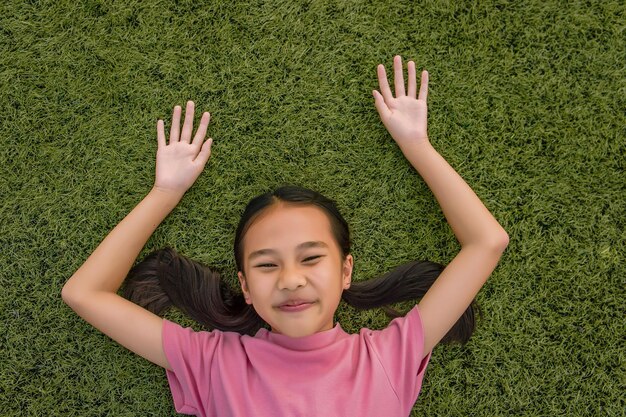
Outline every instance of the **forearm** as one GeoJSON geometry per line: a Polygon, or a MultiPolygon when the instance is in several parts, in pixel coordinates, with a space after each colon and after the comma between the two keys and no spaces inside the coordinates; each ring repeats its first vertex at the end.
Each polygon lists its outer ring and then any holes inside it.
{"type": "Polygon", "coordinates": [[[505,247],[508,242],[508,237],[505,231],[498,222],[483,204],[474,192],[460,176],[434,148],[430,142],[426,141],[417,145],[405,146],[402,150],[405,156],[422,177],[431,190],[440,205],[449,224],[461,245],[480,244],[492,246],[505,247]]]}
{"type": "Polygon", "coordinates": [[[106,237],[86,261],[72,276],[66,283],[63,289],[63,295],[75,294],[79,295],[88,292],[98,291],[117,292],[139,254],[149,238],[158,226],[176,206],[182,197],[153,188],[146,196],[106,237]]]}

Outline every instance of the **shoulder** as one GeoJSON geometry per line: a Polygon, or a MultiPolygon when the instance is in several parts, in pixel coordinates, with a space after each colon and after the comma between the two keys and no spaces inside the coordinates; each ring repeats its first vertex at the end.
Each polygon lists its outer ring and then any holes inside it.
{"type": "Polygon", "coordinates": [[[379,330],[361,329],[360,335],[383,369],[394,391],[404,406],[410,409],[416,398],[421,388],[421,383],[431,356],[431,352],[424,352],[424,334],[419,308],[415,306],[404,316],[393,319],[386,328],[379,330]]]}
{"type": "Polygon", "coordinates": [[[414,305],[404,316],[393,318],[386,327],[378,330],[375,330],[367,328],[361,328],[360,333],[370,334],[375,333],[385,333],[392,332],[395,330],[402,329],[408,327],[412,327],[420,333],[423,333],[423,323],[418,305],[414,305]]]}
{"type": "Polygon", "coordinates": [[[176,411],[186,414],[196,414],[205,408],[206,396],[205,394],[212,391],[212,385],[209,371],[215,358],[220,356],[218,347],[223,336],[222,332],[218,330],[208,331],[197,331],[190,327],[186,327],[163,318],[163,349],[172,368],[166,372],[176,411]]]}
{"type": "Polygon", "coordinates": [[[416,304],[405,316],[395,318],[384,328],[380,330],[373,330],[364,328],[360,331],[361,337],[365,337],[372,341],[379,349],[399,351],[407,350],[413,354],[418,354],[420,360],[426,357],[429,352],[423,352],[424,340],[424,329],[419,309],[416,304]]]}
{"type": "Polygon", "coordinates": [[[220,331],[215,331],[195,330],[191,327],[184,326],[172,321],[163,318],[163,326],[164,336],[166,332],[171,336],[178,336],[183,335],[191,337],[212,337],[220,331]]]}
{"type": "Polygon", "coordinates": [[[163,343],[165,351],[180,350],[187,351],[200,350],[204,352],[213,351],[220,345],[226,344],[229,345],[241,343],[241,334],[234,332],[226,332],[215,329],[210,331],[202,330],[197,331],[190,327],[186,327],[163,318],[163,343]]]}

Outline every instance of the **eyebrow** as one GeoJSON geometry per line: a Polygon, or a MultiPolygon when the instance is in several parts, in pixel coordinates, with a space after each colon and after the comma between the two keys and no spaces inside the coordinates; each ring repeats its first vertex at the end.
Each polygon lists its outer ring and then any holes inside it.
{"type": "MultiPolygon", "coordinates": [[[[299,250],[311,248],[328,248],[327,244],[321,241],[307,241],[309,242],[304,242],[295,247],[299,250]]],[[[268,249],[261,249],[253,252],[249,255],[248,260],[250,261],[254,258],[264,255],[269,254],[274,254],[278,252],[276,250],[267,248],[268,249]]]]}

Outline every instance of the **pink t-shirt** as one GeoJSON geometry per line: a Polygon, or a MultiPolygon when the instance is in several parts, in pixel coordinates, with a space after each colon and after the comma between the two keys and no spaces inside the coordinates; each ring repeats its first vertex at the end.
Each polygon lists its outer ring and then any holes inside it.
{"type": "Polygon", "coordinates": [[[163,319],[163,346],[165,354],[173,370],[166,370],[176,412],[200,416],[275,417],[282,416],[299,417],[368,416],[405,417],[409,415],[420,391],[424,374],[432,352],[423,357],[424,332],[417,304],[405,317],[394,318],[384,330],[361,329],[358,334],[347,334],[337,322],[333,329],[295,339],[260,328],[254,337],[233,332],[223,332],[218,330],[198,332],[163,319]]]}

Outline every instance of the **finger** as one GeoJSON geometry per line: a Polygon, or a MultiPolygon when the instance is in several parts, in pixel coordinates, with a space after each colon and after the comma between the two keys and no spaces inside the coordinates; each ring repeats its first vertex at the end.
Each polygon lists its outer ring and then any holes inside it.
{"type": "Polygon", "coordinates": [[[429,79],[427,70],[423,70],[421,74],[421,82],[419,94],[418,100],[427,100],[428,88],[428,81],[429,79]]]}
{"type": "Polygon", "coordinates": [[[380,92],[386,103],[392,102],[393,98],[392,93],[389,86],[385,69],[384,65],[380,64],[377,67],[377,73],[379,82],[380,92]]]}
{"type": "Polygon", "coordinates": [[[204,112],[201,119],[200,124],[197,131],[192,143],[196,148],[200,148],[201,145],[206,135],[207,130],[210,118],[210,114],[208,112],[204,112]]]}
{"type": "Polygon", "coordinates": [[[405,95],[405,88],[404,84],[402,64],[401,58],[398,54],[394,58],[394,81],[396,94],[396,98],[400,97],[405,95]]]}
{"type": "Polygon", "coordinates": [[[375,101],[375,106],[380,116],[382,121],[386,120],[390,113],[391,112],[388,107],[383,97],[378,91],[374,90],[373,89],[373,93],[375,101]]]}
{"type": "Polygon", "coordinates": [[[190,143],[193,128],[194,108],[194,101],[188,101],[186,106],[184,123],[183,125],[181,137],[181,142],[185,142],[190,143]]]}
{"type": "Polygon", "coordinates": [[[416,71],[415,64],[413,61],[409,61],[408,64],[408,87],[407,96],[412,98],[416,98],[416,71]]]}
{"type": "Polygon", "coordinates": [[[164,129],[164,124],[163,120],[159,119],[158,121],[157,119],[157,136],[158,148],[162,148],[166,146],[166,141],[164,129]]]}
{"type": "Polygon", "coordinates": [[[193,162],[199,164],[201,165],[199,166],[204,166],[208,160],[211,154],[211,149],[213,140],[210,137],[202,146],[201,150],[196,158],[193,162]]]}
{"type": "Polygon", "coordinates": [[[181,106],[176,105],[173,110],[172,123],[170,131],[170,144],[179,140],[180,126],[181,106]]]}

